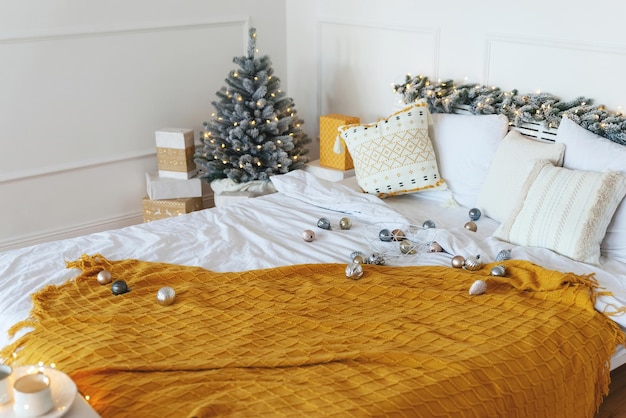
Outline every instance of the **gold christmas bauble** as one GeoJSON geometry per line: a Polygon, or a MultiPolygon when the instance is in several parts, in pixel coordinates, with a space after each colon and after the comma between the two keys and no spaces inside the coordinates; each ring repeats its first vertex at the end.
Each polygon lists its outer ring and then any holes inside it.
{"type": "Polygon", "coordinates": [[[452,258],[451,263],[452,267],[457,268],[462,268],[465,262],[465,258],[463,256],[457,255],[452,258]]]}
{"type": "Polygon", "coordinates": [[[473,221],[469,221],[464,225],[465,229],[469,230],[473,232],[476,232],[477,230],[477,224],[474,222],[473,221]]]}

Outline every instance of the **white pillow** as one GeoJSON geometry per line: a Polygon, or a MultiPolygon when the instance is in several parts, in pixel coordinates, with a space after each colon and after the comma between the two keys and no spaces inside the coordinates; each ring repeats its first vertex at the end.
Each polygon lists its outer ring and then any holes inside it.
{"type": "MultiPolygon", "coordinates": [[[[566,146],[563,166],[567,168],[595,171],[614,170],[626,173],[626,147],[592,133],[569,119],[563,117],[557,132],[556,142],[562,143],[566,146]]],[[[626,203],[622,202],[618,207],[612,220],[608,227],[600,247],[603,255],[626,262],[626,203]]]]}
{"type": "Polygon", "coordinates": [[[493,157],[500,142],[508,132],[508,118],[503,115],[470,115],[448,114],[432,114],[433,124],[431,132],[431,137],[439,165],[439,169],[449,188],[455,201],[460,205],[471,208],[477,206],[478,196],[485,180],[493,157]]]}
{"type": "Polygon", "coordinates": [[[590,264],[598,264],[600,255],[600,243],[616,208],[626,193],[626,177],[623,173],[615,171],[601,173],[588,171],[573,170],[553,166],[548,160],[538,160],[533,167],[518,199],[517,205],[509,217],[494,233],[494,237],[517,245],[547,248],[575,260],[590,264]]]}
{"type": "Polygon", "coordinates": [[[549,160],[553,165],[561,166],[565,149],[564,145],[546,141],[537,140],[522,134],[515,130],[511,130],[500,143],[493,157],[489,171],[479,195],[477,205],[484,215],[501,222],[507,219],[513,208],[535,160],[542,159],[549,160]]]}
{"type": "Polygon", "coordinates": [[[434,150],[429,135],[428,129],[430,114],[425,100],[421,100],[404,109],[374,123],[339,126],[339,133],[344,140],[353,159],[357,181],[363,191],[382,197],[425,190],[446,189],[446,184],[440,175],[434,150]]]}

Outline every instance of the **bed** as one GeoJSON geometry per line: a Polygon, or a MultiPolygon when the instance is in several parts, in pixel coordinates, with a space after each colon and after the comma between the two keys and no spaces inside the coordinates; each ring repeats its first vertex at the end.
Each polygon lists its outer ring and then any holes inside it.
{"type": "MultiPolygon", "coordinates": [[[[591,134],[574,123],[563,123],[551,143],[527,143],[502,115],[432,114],[422,105],[412,105],[375,124],[354,126],[342,131],[357,166],[357,175],[334,184],[300,169],[271,179],[276,192],[237,203],[119,229],[0,253],[1,300],[0,343],[2,360],[16,367],[34,365],[64,372],[100,416],[438,416],[593,416],[608,390],[609,371],[626,363],[623,332],[626,327],[626,264],[619,251],[621,226],[616,222],[626,188],[615,167],[592,170],[590,154],[601,155],[600,142],[585,142],[591,134]],[[429,185],[362,193],[375,182],[359,163],[360,131],[399,118],[426,120],[426,138],[432,143],[423,178],[429,185]],[[539,234],[566,220],[546,217],[536,211],[548,202],[560,212],[561,199],[546,195],[540,180],[560,166],[602,173],[576,183],[590,197],[600,187],[603,207],[574,208],[584,236],[566,235],[561,242],[542,245],[519,244],[533,228],[539,234]],[[390,241],[380,239],[383,230],[415,234],[407,251],[402,250],[394,232],[390,241]],[[113,283],[97,279],[103,269],[111,273],[113,283]],[[329,221],[330,229],[317,227],[321,218],[329,221]],[[165,286],[175,291],[175,295],[159,293],[165,286]],[[126,284],[113,293],[116,280],[126,284]]],[[[622,146],[611,142],[607,155],[614,156],[622,146]]]]}

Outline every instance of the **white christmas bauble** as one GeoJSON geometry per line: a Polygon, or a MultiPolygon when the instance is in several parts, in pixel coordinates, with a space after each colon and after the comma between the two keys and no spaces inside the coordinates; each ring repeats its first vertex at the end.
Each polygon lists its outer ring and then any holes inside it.
{"type": "Polygon", "coordinates": [[[111,283],[112,279],[112,275],[109,271],[105,270],[103,270],[99,272],[97,276],[97,280],[101,285],[105,285],[111,283]]]}

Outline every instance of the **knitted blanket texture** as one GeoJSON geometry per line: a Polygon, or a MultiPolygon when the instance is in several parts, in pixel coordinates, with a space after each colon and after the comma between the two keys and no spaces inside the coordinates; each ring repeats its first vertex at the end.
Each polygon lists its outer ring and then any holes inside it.
{"type": "Polygon", "coordinates": [[[526,261],[506,260],[506,277],[490,277],[491,263],[476,271],[442,267],[398,267],[366,265],[361,280],[346,279],[344,264],[297,265],[236,273],[216,273],[201,268],[134,260],[108,260],[99,255],[85,256],[67,266],[80,269],[78,277],[60,286],[51,285],[34,294],[31,318],[12,327],[12,333],[27,327],[31,329],[0,352],[12,365],[52,364],[75,380],[79,391],[102,417],[319,416],[421,416],[592,417],[608,390],[610,357],[624,337],[615,323],[593,308],[597,286],[592,276],[580,276],[548,270],[526,261]],[[110,285],[100,285],[95,277],[104,268],[127,283],[131,292],[115,296],[110,285]],[[175,302],[167,307],[157,303],[156,292],[165,285],[176,290],[175,302]],[[468,290],[476,279],[484,279],[489,286],[483,295],[469,295],[468,290]]]}

